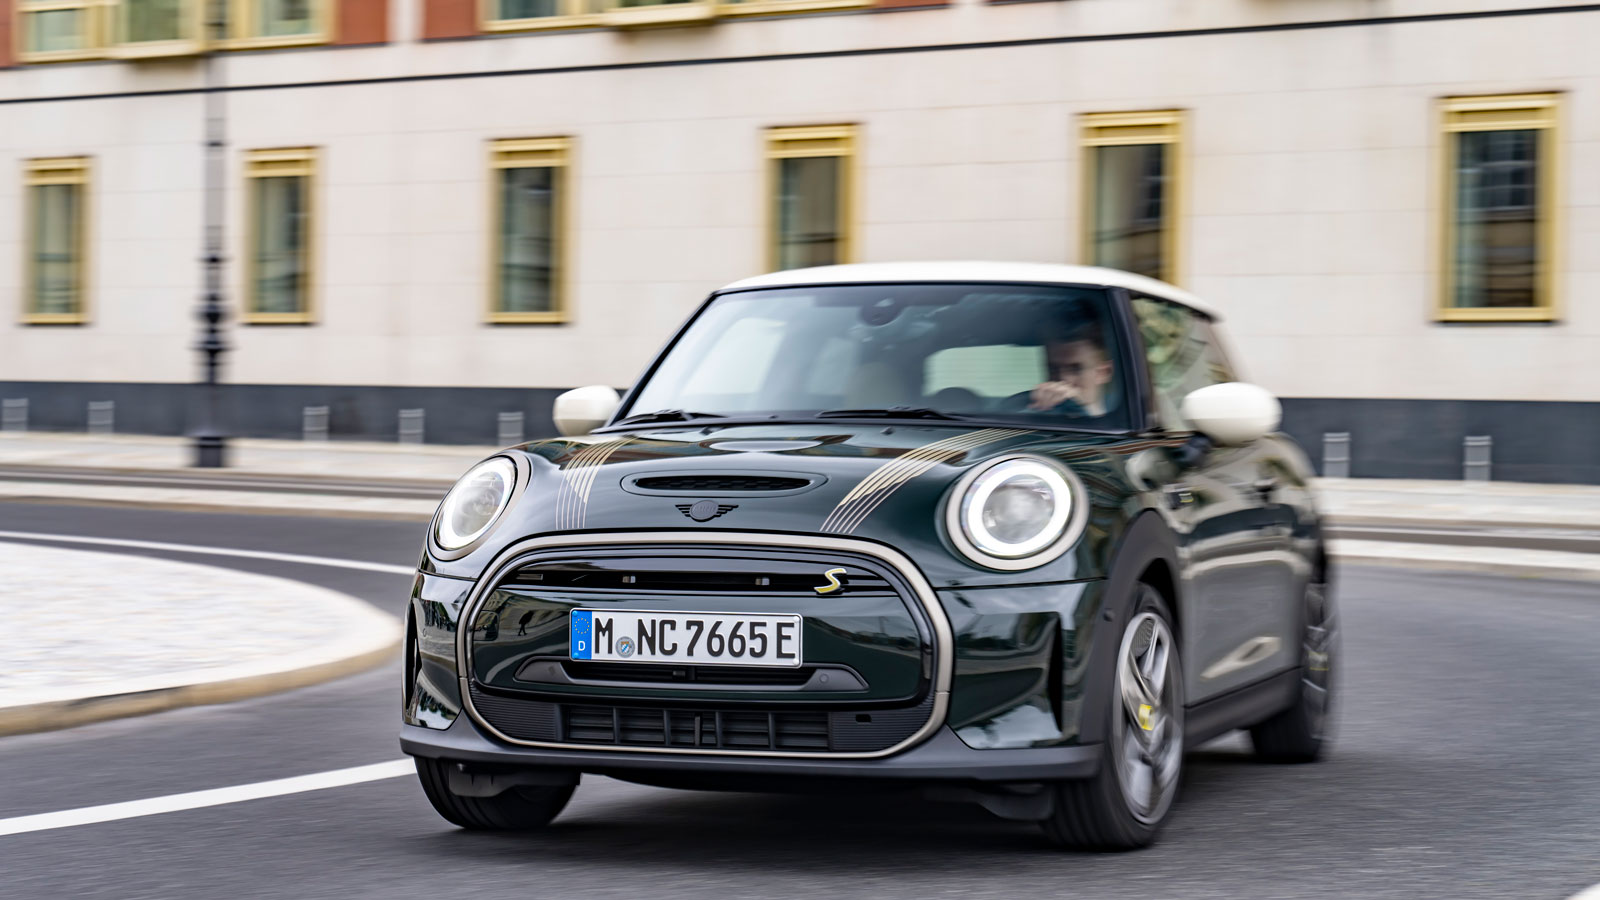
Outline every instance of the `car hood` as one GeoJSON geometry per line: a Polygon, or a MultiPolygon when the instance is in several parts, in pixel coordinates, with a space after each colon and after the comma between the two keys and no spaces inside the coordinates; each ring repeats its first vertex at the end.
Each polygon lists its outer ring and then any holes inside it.
{"type": "Polygon", "coordinates": [[[910,424],[870,425],[820,423],[809,425],[678,426],[538,441],[503,452],[526,455],[532,470],[530,486],[482,548],[455,562],[431,561],[439,573],[475,578],[507,544],[527,535],[588,531],[748,531],[852,537],[890,545],[910,557],[936,587],[1067,580],[1099,576],[1106,546],[1131,493],[1122,462],[1128,454],[1151,444],[1114,436],[1035,431],[1023,428],[910,424]],[[1084,483],[1090,505],[1089,526],[1078,551],[1028,573],[1003,574],[972,565],[957,554],[942,533],[942,511],[952,484],[974,465],[1014,451],[1049,455],[1069,465],[1084,483]],[[751,485],[750,476],[790,481],[751,485]]]}

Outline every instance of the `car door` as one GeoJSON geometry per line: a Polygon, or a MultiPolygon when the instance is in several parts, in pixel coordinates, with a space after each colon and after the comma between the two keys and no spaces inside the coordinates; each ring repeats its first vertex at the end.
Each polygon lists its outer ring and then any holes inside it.
{"type": "MultiPolygon", "coordinates": [[[[1296,659],[1294,586],[1297,578],[1285,506],[1278,495],[1283,467],[1271,439],[1240,447],[1213,447],[1164,486],[1168,517],[1178,539],[1180,558],[1179,617],[1184,653],[1187,700],[1194,704],[1291,667],[1296,659]]],[[[1157,416],[1166,431],[1190,431],[1180,412],[1183,398],[1201,387],[1238,380],[1207,319],[1191,308],[1156,297],[1134,295],[1132,300],[1148,362],[1157,416]]]]}

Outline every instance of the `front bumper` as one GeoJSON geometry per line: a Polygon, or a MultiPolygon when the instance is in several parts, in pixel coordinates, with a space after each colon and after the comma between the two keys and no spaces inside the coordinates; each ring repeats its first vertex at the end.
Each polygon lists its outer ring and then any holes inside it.
{"type": "Polygon", "coordinates": [[[930,738],[894,756],[872,759],[739,757],[710,754],[676,756],[643,752],[536,749],[506,744],[487,735],[468,717],[460,716],[444,731],[408,725],[401,726],[401,749],[409,755],[460,762],[522,768],[547,768],[621,777],[677,774],[830,779],[868,779],[903,782],[1037,782],[1091,777],[1097,771],[1102,754],[1099,744],[1004,750],[973,750],[947,727],[940,727],[930,738]]]}
{"type": "MultiPolygon", "coordinates": [[[[1100,601],[1101,582],[1086,582],[933,590],[911,563],[889,548],[855,540],[771,535],[698,533],[680,534],[555,536],[530,540],[508,550],[477,582],[420,573],[413,591],[405,721],[408,753],[467,761],[441,733],[468,733],[482,740],[455,748],[487,763],[502,755],[513,765],[573,766],[583,759],[586,771],[612,770],[793,772],[870,777],[1012,779],[1072,777],[1058,768],[1086,767],[1092,773],[1099,751],[1082,751],[1079,718],[1086,686],[1087,658],[1100,601]],[[479,692],[468,653],[470,636],[493,627],[473,612],[504,571],[544,543],[570,547],[577,552],[704,546],[714,537],[724,546],[759,545],[787,551],[797,548],[866,554],[892,567],[907,583],[905,597],[930,620],[924,636],[923,674],[933,676],[922,704],[897,708],[880,703],[866,709],[918,715],[900,735],[868,745],[853,739],[825,754],[789,753],[776,746],[744,754],[738,751],[629,750],[613,745],[594,750],[561,741],[560,709],[573,703],[660,708],[677,704],[699,708],[725,705],[713,697],[675,696],[655,686],[560,696],[542,685],[531,710],[485,715],[471,700],[479,692]],[[1013,766],[1043,774],[1015,774],[1013,766]]],[[[788,698],[754,693],[727,698],[727,713],[739,706],[778,711],[788,698]]],[[[504,645],[522,629],[518,626],[498,631],[504,645]]]]}

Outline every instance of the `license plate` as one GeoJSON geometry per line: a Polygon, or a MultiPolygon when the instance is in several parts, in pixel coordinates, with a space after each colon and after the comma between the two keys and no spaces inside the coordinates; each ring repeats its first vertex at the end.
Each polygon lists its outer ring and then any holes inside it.
{"type": "Polygon", "coordinates": [[[619,662],[668,663],[795,667],[802,664],[802,617],[797,615],[731,614],[643,611],[575,610],[570,613],[570,658],[574,660],[597,660],[619,662]]]}

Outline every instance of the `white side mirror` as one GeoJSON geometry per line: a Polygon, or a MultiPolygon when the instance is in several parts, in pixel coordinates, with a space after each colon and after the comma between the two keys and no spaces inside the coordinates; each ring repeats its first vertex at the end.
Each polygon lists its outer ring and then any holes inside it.
{"type": "Polygon", "coordinates": [[[1281,405],[1274,395],[1260,386],[1239,382],[1230,382],[1203,387],[1187,395],[1181,404],[1181,414],[1198,431],[1220,445],[1235,446],[1250,443],[1276,430],[1281,422],[1281,405]]]}
{"type": "Polygon", "coordinates": [[[592,385],[564,392],[556,398],[553,407],[553,419],[558,431],[564,436],[571,436],[587,434],[607,421],[619,406],[621,398],[615,389],[601,385],[592,385]]]}

